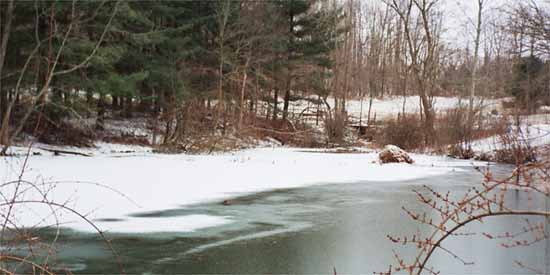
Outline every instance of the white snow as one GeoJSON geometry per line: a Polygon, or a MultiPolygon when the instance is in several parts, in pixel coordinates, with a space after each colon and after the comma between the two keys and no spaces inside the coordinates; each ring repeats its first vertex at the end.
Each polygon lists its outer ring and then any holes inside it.
{"type": "Polygon", "coordinates": [[[13,146],[8,149],[8,154],[25,155],[30,150],[31,155],[34,153],[38,153],[41,155],[50,155],[54,154],[50,150],[61,150],[86,154],[93,156],[103,155],[116,156],[141,155],[152,153],[152,148],[148,146],[125,144],[117,144],[102,142],[95,142],[94,147],[90,148],[86,148],[69,146],[64,146],[52,145],[41,143],[28,143],[23,146],[13,146]]]}
{"type": "MultiPolygon", "coordinates": [[[[394,116],[403,111],[403,105],[405,102],[405,113],[420,113],[420,100],[418,96],[408,96],[406,97],[397,97],[382,99],[374,99],[373,102],[371,112],[371,119],[375,116],[379,119],[388,118],[386,117],[394,116]]],[[[434,111],[439,112],[444,111],[458,107],[461,104],[468,104],[466,100],[461,100],[456,97],[434,97],[434,111]]],[[[357,100],[347,101],[346,108],[347,112],[357,118],[361,115],[361,102],[357,100]]],[[[475,104],[482,104],[488,112],[492,108],[497,109],[500,102],[499,100],[488,100],[486,99],[482,102],[478,99],[475,104]]],[[[368,110],[369,101],[365,100],[363,103],[362,115],[364,119],[366,119],[368,110]]]]}
{"type": "MultiPolygon", "coordinates": [[[[550,114],[536,114],[534,115],[522,116],[520,119],[520,131],[516,131],[518,127],[515,124],[514,118],[510,118],[509,130],[508,134],[513,136],[517,135],[518,141],[527,146],[536,147],[550,144],[550,114]]],[[[476,152],[490,153],[496,150],[502,149],[505,146],[502,142],[501,137],[497,136],[494,136],[476,141],[472,143],[472,149],[476,152]]]]}
{"type": "MultiPolygon", "coordinates": [[[[550,144],[550,125],[546,124],[537,124],[533,125],[526,125],[521,127],[521,132],[517,133],[518,137],[518,141],[528,146],[535,147],[550,144]]],[[[504,145],[501,140],[500,136],[494,136],[476,141],[472,143],[472,150],[479,152],[490,152],[496,150],[503,149],[504,145]]]]}
{"type": "MultiPolygon", "coordinates": [[[[181,208],[194,203],[214,202],[244,194],[282,188],[292,188],[316,184],[370,181],[374,184],[391,181],[402,181],[449,173],[474,163],[441,157],[411,154],[416,164],[378,164],[376,153],[358,154],[344,154],[322,153],[318,150],[307,152],[303,149],[283,148],[263,148],[216,155],[170,155],[146,153],[131,156],[103,154],[97,154],[93,157],[71,156],[54,156],[50,153],[30,157],[24,179],[36,184],[47,198],[75,209],[96,221],[100,229],[115,232],[137,232],[190,231],[231,222],[231,217],[220,217],[208,215],[191,215],[180,217],[166,217],[149,218],[137,217],[130,214],[181,208]]],[[[47,216],[52,210],[38,203],[31,205],[16,205],[17,226],[46,226],[56,224],[55,216],[47,216]]],[[[4,182],[18,178],[24,158],[20,157],[1,158],[0,179],[4,182]]],[[[90,226],[76,216],[59,210],[57,218],[61,225],[80,230],[93,230],[90,226]]],[[[25,185],[20,190],[26,190],[17,200],[43,200],[38,192],[25,185]]],[[[3,202],[10,199],[14,192],[13,185],[0,188],[3,202]]]]}
{"type": "MultiPolygon", "coordinates": [[[[381,99],[373,99],[371,110],[371,118],[384,119],[391,117],[403,112],[403,104],[405,104],[405,113],[420,113],[420,100],[418,96],[409,96],[401,97],[389,97],[381,99]]],[[[357,119],[362,116],[363,120],[368,119],[369,99],[365,98],[363,101],[355,99],[346,101],[346,109],[347,113],[357,119]]],[[[455,97],[434,97],[434,111],[439,112],[455,108],[459,106],[468,104],[468,100],[455,97]]],[[[477,98],[474,104],[483,106],[485,112],[489,112],[494,109],[499,110],[501,102],[508,99],[485,99],[477,98]]],[[[296,113],[300,113],[308,107],[315,111],[317,106],[305,100],[301,100],[291,103],[291,110],[296,113]]],[[[327,101],[332,108],[336,105],[334,98],[329,98],[327,101]]],[[[324,108],[324,104],[319,107],[324,108]]]]}
{"type": "MultiPolygon", "coordinates": [[[[95,221],[94,224],[102,230],[106,230],[110,232],[137,233],[151,233],[170,232],[174,233],[181,232],[192,232],[203,228],[223,225],[232,221],[228,218],[209,215],[190,215],[170,217],[134,217],[127,219],[112,222],[104,221],[95,221]]],[[[80,223],[73,226],[73,229],[84,231],[88,231],[92,230],[89,225],[80,223]]]]}

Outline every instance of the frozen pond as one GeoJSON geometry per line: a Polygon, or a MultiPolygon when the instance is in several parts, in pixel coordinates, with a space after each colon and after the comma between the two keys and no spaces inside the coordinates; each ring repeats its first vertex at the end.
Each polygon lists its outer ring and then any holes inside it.
{"type": "MultiPolygon", "coordinates": [[[[473,169],[463,172],[402,182],[364,182],[344,184],[331,184],[292,189],[283,189],[233,198],[230,205],[214,202],[149,213],[138,213],[133,215],[147,220],[153,225],[158,218],[198,215],[221,217],[229,217],[230,222],[192,232],[150,233],[139,233],[139,227],[131,233],[109,235],[124,262],[127,273],[137,274],[160,273],[195,273],[208,274],[215,273],[250,274],[269,273],[273,274],[292,273],[308,274],[331,273],[336,269],[339,274],[359,273],[363,274],[387,270],[388,264],[393,264],[392,249],[396,249],[401,256],[412,257],[414,252],[395,245],[385,238],[386,234],[401,235],[429,229],[410,222],[401,209],[401,205],[420,211],[422,207],[411,190],[419,188],[419,184],[426,184],[440,191],[452,190],[456,194],[460,194],[470,186],[478,183],[481,178],[480,173],[473,169]]],[[[489,240],[481,236],[453,238],[445,242],[445,247],[475,264],[466,266],[445,253],[436,253],[429,264],[446,274],[525,274],[531,271],[519,268],[513,262],[517,259],[527,265],[548,271],[550,243],[546,240],[528,248],[503,249],[498,242],[489,240]]],[[[57,259],[75,273],[119,273],[110,253],[96,235],[65,231],[58,245],[57,259]]],[[[519,230],[525,225],[520,218],[495,218],[485,220],[483,225],[474,222],[467,231],[498,232],[519,230]]],[[[521,192],[511,191],[511,202],[520,206],[528,202],[526,195],[521,192]]],[[[51,234],[45,230],[42,235],[46,240],[51,234]]]]}

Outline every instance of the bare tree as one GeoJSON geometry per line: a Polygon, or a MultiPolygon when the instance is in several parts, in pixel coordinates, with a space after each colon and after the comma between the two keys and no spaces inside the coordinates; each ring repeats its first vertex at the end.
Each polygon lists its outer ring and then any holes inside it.
{"type": "Polygon", "coordinates": [[[230,0],[226,0],[220,2],[217,7],[216,11],[216,15],[218,31],[217,37],[218,55],[219,62],[218,63],[218,94],[217,111],[213,126],[215,130],[218,125],[218,120],[222,118],[225,127],[225,109],[224,86],[224,67],[226,64],[226,46],[227,32],[226,32],[228,25],[229,17],[231,13],[231,6],[232,4],[230,0]]]}
{"type": "Polygon", "coordinates": [[[469,103],[468,118],[468,127],[469,137],[467,137],[468,143],[470,143],[471,135],[473,127],[474,121],[474,102],[476,93],[477,71],[478,64],[480,43],[483,25],[482,20],[484,5],[484,0],[477,0],[477,6],[478,10],[476,22],[475,27],[474,52],[471,71],[471,82],[469,103]]]}
{"type": "Polygon", "coordinates": [[[410,59],[408,65],[414,76],[424,117],[425,135],[426,144],[432,144],[435,139],[435,131],[434,127],[435,119],[435,114],[433,106],[433,94],[435,90],[435,81],[437,77],[440,45],[441,25],[438,17],[437,8],[438,0],[383,0],[401,19],[403,26],[403,31],[407,45],[407,51],[410,59]]]}
{"type": "MultiPolygon", "coordinates": [[[[524,207],[509,203],[508,192],[525,192],[530,199],[541,198],[544,202],[550,195],[550,177],[549,172],[550,164],[547,160],[538,163],[522,164],[518,165],[511,175],[503,179],[498,179],[488,170],[483,172],[484,180],[480,186],[471,188],[463,195],[439,192],[425,185],[423,191],[415,191],[419,202],[427,207],[430,211],[434,211],[437,215],[431,216],[427,213],[419,213],[403,207],[403,209],[411,219],[432,229],[426,236],[422,236],[418,233],[410,236],[387,236],[391,241],[397,244],[415,246],[418,254],[409,261],[400,257],[397,252],[393,254],[398,265],[390,266],[389,270],[379,274],[389,274],[405,272],[411,274],[438,274],[435,267],[428,266],[429,261],[436,251],[441,251],[448,254],[465,265],[475,264],[445,247],[445,241],[454,237],[466,237],[479,234],[490,240],[499,241],[503,248],[524,247],[549,239],[547,223],[535,223],[528,219],[535,217],[550,218],[550,212],[538,203],[530,203],[524,207]],[[503,233],[487,232],[464,232],[465,227],[472,223],[505,216],[513,216],[522,218],[526,223],[521,232],[507,232],[503,233]]],[[[544,273],[535,267],[528,266],[517,260],[516,265],[531,272],[544,273]]]]}
{"type": "Polygon", "coordinates": [[[98,234],[99,238],[104,242],[107,250],[111,252],[121,274],[125,274],[124,264],[122,259],[115,249],[110,239],[108,239],[104,231],[96,225],[89,216],[70,206],[70,200],[62,200],[54,197],[53,186],[60,184],[91,185],[117,194],[135,204],[131,199],[122,193],[108,186],[91,182],[69,182],[65,181],[45,182],[33,182],[25,179],[25,173],[27,169],[28,159],[31,153],[32,143],[28,148],[21,170],[15,180],[3,181],[0,185],[2,187],[0,203],[0,243],[3,248],[0,252],[0,273],[5,274],[45,274],[52,275],[65,268],[50,260],[56,252],[58,243],[60,239],[62,222],[60,218],[65,215],[73,216],[82,221],[98,234]],[[21,224],[19,213],[36,211],[35,207],[44,207],[48,210],[44,216],[39,216],[36,225],[21,224]],[[53,239],[46,241],[41,240],[32,229],[45,226],[53,229],[55,233],[53,239]],[[45,252],[45,256],[36,251],[36,247],[45,252]],[[23,245],[23,250],[19,249],[23,245]]]}
{"type": "Polygon", "coordinates": [[[524,24],[526,35],[532,40],[527,42],[532,44],[533,49],[541,54],[550,56],[550,13],[549,8],[550,2],[544,3],[539,3],[534,0],[529,0],[526,4],[522,2],[513,11],[517,16],[524,19],[524,24]]]}

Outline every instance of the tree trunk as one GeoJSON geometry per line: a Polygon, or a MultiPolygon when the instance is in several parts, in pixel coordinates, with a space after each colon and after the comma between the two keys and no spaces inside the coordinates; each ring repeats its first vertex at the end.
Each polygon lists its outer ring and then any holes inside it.
{"type": "Polygon", "coordinates": [[[468,122],[467,120],[468,126],[466,140],[469,146],[472,137],[471,137],[474,126],[474,102],[476,86],[477,68],[478,59],[479,54],[480,40],[482,24],[482,18],[483,6],[484,0],[478,0],[478,9],[476,31],[473,60],[471,76],[470,99],[469,99],[468,122]]]}
{"type": "MultiPolygon", "coordinates": [[[[0,15],[0,70],[0,76],[2,75],[8,43],[9,38],[11,31],[11,26],[13,18],[15,5],[15,0],[8,0],[7,7],[5,10],[5,19],[4,23],[0,15]]],[[[9,135],[9,117],[4,120],[4,116],[8,115],[7,112],[8,105],[6,93],[7,95],[7,91],[3,89],[2,82],[2,78],[0,77],[0,118],[3,123],[0,126],[0,144],[6,144],[10,141],[7,140],[9,135]]],[[[0,11],[1,14],[4,11],[0,11]]]]}
{"type": "Polygon", "coordinates": [[[275,89],[274,92],[274,99],[273,106],[274,104],[273,110],[273,114],[272,119],[273,121],[277,120],[278,112],[278,89],[275,89]]]}
{"type": "Polygon", "coordinates": [[[424,114],[425,136],[426,145],[432,145],[435,140],[436,135],[435,132],[434,126],[435,120],[435,115],[433,111],[433,107],[432,104],[428,98],[425,91],[423,91],[420,95],[421,104],[422,108],[424,114]]]}
{"type": "Polygon", "coordinates": [[[289,105],[290,97],[290,89],[289,84],[287,84],[287,88],[285,92],[284,98],[283,113],[282,120],[285,121],[287,120],[288,116],[289,105]]]}
{"type": "Polygon", "coordinates": [[[250,57],[248,57],[245,65],[244,68],[243,76],[243,80],[241,90],[240,101],[239,116],[238,125],[237,129],[241,129],[243,118],[243,112],[245,108],[245,104],[244,100],[246,84],[247,80],[247,74],[250,57]]]}
{"type": "Polygon", "coordinates": [[[98,130],[102,130],[101,131],[105,129],[104,125],[105,113],[105,97],[103,93],[101,93],[97,105],[97,115],[95,128],[98,130]]]}
{"type": "Polygon", "coordinates": [[[116,96],[112,96],[112,107],[110,107],[114,110],[118,110],[120,108],[120,104],[119,101],[120,97],[116,96]]]}
{"type": "MultiPolygon", "coordinates": [[[[215,131],[217,126],[220,119],[224,120],[224,101],[223,80],[223,57],[221,57],[219,66],[218,71],[218,95],[217,110],[217,114],[215,119],[214,120],[213,130],[215,131]]],[[[222,56],[223,54],[223,50],[221,54],[222,56]]]]}
{"type": "Polygon", "coordinates": [[[130,96],[124,98],[125,104],[124,102],[123,111],[124,115],[126,118],[130,118],[132,117],[133,105],[133,98],[130,96]]]}
{"type": "Polygon", "coordinates": [[[284,99],[283,111],[282,120],[286,121],[288,117],[288,113],[290,97],[291,90],[292,74],[292,63],[291,65],[294,39],[294,16],[292,6],[294,5],[292,4],[293,0],[290,0],[289,11],[289,15],[288,44],[286,60],[287,62],[287,72],[285,92],[284,99]]]}

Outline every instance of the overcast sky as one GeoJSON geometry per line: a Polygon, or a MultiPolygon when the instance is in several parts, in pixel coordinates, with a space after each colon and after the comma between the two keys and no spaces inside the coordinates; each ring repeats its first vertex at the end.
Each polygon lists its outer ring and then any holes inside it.
{"type": "MultiPolygon", "coordinates": [[[[444,18],[445,32],[444,37],[447,42],[454,44],[457,46],[465,46],[466,43],[471,43],[473,40],[473,35],[472,31],[475,27],[470,23],[475,22],[477,15],[477,0],[439,0],[444,13],[444,18]]],[[[499,9],[505,8],[521,2],[526,2],[532,0],[485,0],[484,7],[484,18],[499,16],[499,9]]],[[[538,4],[543,6],[545,2],[550,9],[550,0],[533,0],[538,4]]],[[[370,2],[370,4],[381,4],[381,0],[360,0],[370,2]]]]}
{"type": "MultiPolygon", "coordinates": [[[[441,0],[442,7],[444,11],[446,31],[445,37],[449,42],[458,44],[469,43],[473,40],[473,31],[475,28],[472,22],[476,22],[477,18],[478,7],[477,0],[441,0]]],[[[484,5],[484,17],[486,18],[499,15],[501,9],[508,7],[516,1],[528,1],[526,0],[485,0],[484,5]]]]}
{"type": "MultiPolygon", "coordinates": [[[[477,20],[478,2],[477,0],[439,0],[444,10],[446,31],[445,37],[449,42],[458,44],[471,43],[473,40],[473,31],[476,28],[471,24],[477,20]]],[[[519,3],[527,3],[530,1],[534,2],[541,7],[550,8],[550,1],[548,0],[485,0],[484,5],[484,13],[485,23],[490,17],[502,16],[502,10],[507,9],[519,3]]]]}

